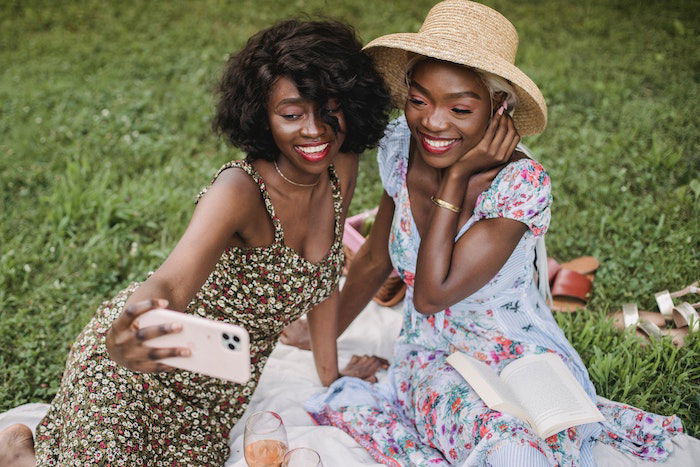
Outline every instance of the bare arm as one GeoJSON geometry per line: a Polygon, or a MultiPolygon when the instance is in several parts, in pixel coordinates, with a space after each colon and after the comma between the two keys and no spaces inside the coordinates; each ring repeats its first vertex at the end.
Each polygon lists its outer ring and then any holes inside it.
{"type": "Polygon", "coordinates": [[[250,178],[241,170],[225,170],[217,179],[197,204],[190,222],[182,237],[163,264],[140,286],[128,300],[127,304],[153,298],[163,298],[168,300],[170,308],[180,311],[184,310],[210,274],[224,250],[230,243],[232,236],[241,229],[251,211],[253,198],[259,196],[255,192],[241,187],[250,188],[250,178]]]}
{"type": "Polygon", "coordinates": [[[336,340],[337,317],[336,310],[338,298],[338,292],[336,288],[329,298],[317,305],[313,310],[308,313],[308,318],[311,346],[318,375],[322,385],[327,386],[339,377],[336,340]]]}
{"type": "MultiPolygon", "coordinates": [[[[387,361],[377,357],[361,356],[353,356],[349,364],[342,370],[338,370],[337,345],[337,336],[343,332],[338,332],[338,317],[339,293],[337,289],[327,299],[315,307],[308,315],[308,320],[311,346],[318,375],[323,385],[327,386],[340,376],[353,376],[369,380],[376,381],[375,373],[379,369],[388,365],[387,361]]],[[[356,155],[340,155],[335,165],[341,184],[344,203],[341,218],[341,223],[345,221],[346,214],[354,191],[358,167],[358,159],[356,155]]],[[[347,327],[349,321],[343,328],[347,327]]],[[[363,304],[358,311],[362,309],[363,304]]]]}
{"type": "Polygon", "coordinates": [[[356,254],[350,267],[346,281],[340,295],[337,334],[339,337],[369,302],[376,293],[391,272],[392,266],[389,256],[388,249],[389,234],[394,213],[394,202],[385,192],[382,197],[376,217],[369,238],[363,244],[356,254]]]}
{"type": "Polygon", "coordinates": [[[168,326],[154,326],[138,330],[134,326],[135,319],[142,314],[158,306],[166,306],[179,311],[184,310],[207,278],[234,234],[245,224],[245,219],[249,216],[257,189],[243,172],[236,170],[228,170],[223,172],[198,203],[190,223],[182,237],[167,259],[151,277],[141,284],[127,301],[127,307],[112,324],[106,338],[106,345],[111,358],[126,368],[140,372],[163,371],[170,368],[156,361],[166,357],[187,355],[187,348],[162,349],[158,352],[142,344],[145,340],[173,332],[179,332],[179,328],[168,326]],[[231,208],[231,200],[236,200],[236,209],[231,208]]]}
{"type": "MultiPolygon", "coordinates": [[[[427,233],[422,240],[418,255],[414,296],[414,304],[420,313],[433,314],[443,310],[477,291],[497,273],[506,261],[527,229],[525,224],[509,219],[492,219],[479,221],[472,227],[454,244],[454,238],[457,233],[459,213],[434,205],[427,233]]],[[[459,207],[464,200],[470,178],[477,172],[506,163],[512,155],[519,138],[510,118],[499,115],[493,119],[480,143],[449,169],[442,180],[437,197],[459,207]]]]}

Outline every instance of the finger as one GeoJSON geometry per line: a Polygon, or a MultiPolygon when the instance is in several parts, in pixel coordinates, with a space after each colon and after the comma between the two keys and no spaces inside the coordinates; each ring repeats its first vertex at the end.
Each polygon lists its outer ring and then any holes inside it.
{"type": "Polygon", "coordinates": [[[376,356],[372,356],[383,366],[388,367],[390,364],[388,360],[381,357],[379,357],[375,355],[376,356]]]}
{"type": "Polygon", "coordinates": [[[166,307],[169,301],[162,299],[152,299],[138,302],[127,306],[122,313],[119,314],[113,324],[116,328],[125,329],[132,325],[136,318],[146,312],[159,307],[166,307]]]}
{"type": "Polygon", "coordinates": [[[502,145],[508,132],[508,127],[503,116],[499,115],[497,118],[499,124],[490,143],[489,148],[489,153],[497,156],[498,160],[502,160],[502,145]]]}
{"type": "Polygon", "coordinates": [[[163,363],[155,362],[147,362],[149,363],[142,364],[137,367],[132,367],[131,370],[140,373],[152,373],[167,372],[171,372],[177,369],[177,368],[167,365],[163,363]]]}
{"type": "Polygon", "coordinates": [[[166,358],[177,357],[187,357],[191,356],[191,349],[184,347],[176,347],[172,348],[150,348],[147,353],[147,358],[152,361],[159,360],[166,358]]]}
{"type": "Polygon", "coordinates": [[[518,136],[516,132],[515,137],[513,137],[507,152],[509,156],[512,156],[520,140],[519,134],[518,136]]]}
{"type": "Polygon", "coordinates": [[[177,370],[177,368],[163,363],[157,363],[156,366],[156,371],[159,372],[171,372],[177,370]]]}
{"type": "Polygon", "coordinates": [[[162,324],[138,329],[134,334],[135,339],[140,342],[169,334],[177,333],[182,330],[182,324],[178,323],[166,323],[162,324]]]}
{"type": "Polygon", "coordinates": [[[494,115],[490,120],[489,124],[482,138],[482,142],[484,142],[488,146],[491,142],[498,127],[499,119],[497,115],[494,115]]]}
{"type": "Polygon", "coordinates": [[[501,145],[501,148],[503,152],[501,155],[504,161],[512,157],[513,152],[518,143],[520,139],[517,131],[511,118],[509,116],[506,121],[508,130],[503,142],[501,145]]]}
{"type": "Polygon", "coordinates": [[[497,151],[495,158],[502,163],[507,163],[511,157],[513,153],[515,146],[513,143],[514,134],[506,134],[497,151]]]}

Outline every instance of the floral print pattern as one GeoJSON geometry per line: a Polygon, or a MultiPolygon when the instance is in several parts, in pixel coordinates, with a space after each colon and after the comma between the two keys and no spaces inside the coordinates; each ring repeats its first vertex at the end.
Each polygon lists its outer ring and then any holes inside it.
{"type": "Polygon", "coordinates": [[[242,326],[250,333],[251,381],[241,385],[183,370],[166,373],[138,374],[120,366],[109,358],[105,345],[106,332],[138,285],[133,284],[102,305],[71,347],[60,389],[46,416],[39,424],[35,438],[38,465],[179,466],[222,465],[229,456],[228,432],[243,414],[256,386],[263,368],[283,328],[329,296],[338,284],[343,262],[340,185],[332,166],[329,170],[333,188],[335,219],[335,240],[327,256],[318,263],[310,263],[284,244],[284,234],[262,179],[248,162],[227,163],[216,175],[229,168],[238,168],[247,172],[258,184],[267,209],[275,228],[275,238],[271,246],[259,248],[231,248],[225,251],[207,280],[187,308],[185,312],[242,326]]]}
{"type": "Polygon", "coordinates": [[[646,460],[664,461],[672,447],[671,436],[683,430],[677,417],[664,417],[597,397],[583,362],[559,328],[534,284],[534,252],[536,239],[547,231],[550,219],[551,189],[549,176],[539,163],[530,159],[522,159],[509,164],[497,175],[490,187],[479,196],[472,216],[456,236],[455,241],[480,219],[503,217],[523,222],[529,227],[505,265],[482,289],[442,312],[427,316],[417,313],[412,302],[414,275],[420,238],[411,212],[406,179],[410,133],[403,117],[389,125],[378,155],[380,172],[385,190],[394,199],[395,211],[389,239],[389,252],[394,266],[408,286],[402,330],[395,347],[394,360],[384,381],[374,385],[352,378],[343,378],[307,402],[306,408],[318,423],[337,426],[352,436],[379,462],[389,465],[422,466],[451,465],[486,465],[498,450],[529,450],[551,465],[593,465],[592,444],[598,440],[646,460]],[[524,421],[489,409],[467,383],[444,359],[455,350],[460,350],[499,371],[507,364],[523,355],[554,352],[561,358],[605,417],[605,422],[575,426],[545,439],[540,439],[524,421]]]}

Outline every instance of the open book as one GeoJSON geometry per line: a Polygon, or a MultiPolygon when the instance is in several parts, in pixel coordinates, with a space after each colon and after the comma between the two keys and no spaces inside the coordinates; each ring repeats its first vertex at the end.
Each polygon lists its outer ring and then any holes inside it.
{"type": "Polygon", "coordinates": [[[447,362],[462,375],[489,408],[514,416],[529,423],[537,434],[544,439],[572,426],[605,420],[602,415],[561,359],[553,353],[530,355],[518,359],[505,366],[499,375],[487,365],[461,352],[456,352],[447,357],[447,362]]]}

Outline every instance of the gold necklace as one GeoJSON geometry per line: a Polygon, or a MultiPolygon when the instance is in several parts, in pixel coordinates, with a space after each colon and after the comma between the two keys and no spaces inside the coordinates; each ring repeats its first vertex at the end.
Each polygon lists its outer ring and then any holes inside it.
{"type": "Polygon", "coordinates": [[[319,178],[315,183],[309,184],[303,184],[295,182],[286,177],[280,170],[278,166],[276,161],[273,161],[276,170],[279,175],[287,182],[293,185],[300,187],[313,187],[317,185],[320,181],[320,176],[319,178]]]}

